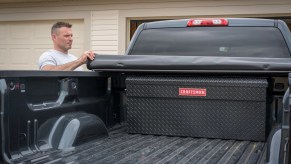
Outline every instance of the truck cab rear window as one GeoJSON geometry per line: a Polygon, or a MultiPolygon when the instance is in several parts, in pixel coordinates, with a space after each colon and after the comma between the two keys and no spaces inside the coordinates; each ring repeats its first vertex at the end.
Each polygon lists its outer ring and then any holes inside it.
{"type": "Polygon", "coordinates": [[[215,56],[238,57],[258,57],[281,58],[290,57],[289,51],[281,33],[278,29],[271,27],[195,27],[193,28],[190,27],[186,28],[174,28],[152,29],[145,30],[141,32],[130,54],[135,55],[169,55],[192,56],[215,56]]]}

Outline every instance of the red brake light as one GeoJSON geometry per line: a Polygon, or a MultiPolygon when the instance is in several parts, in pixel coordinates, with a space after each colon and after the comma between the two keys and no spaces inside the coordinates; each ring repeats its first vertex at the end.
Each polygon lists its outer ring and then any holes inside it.
{"type": "Polygon", "coordinates": [[[227,26],[228,24],[228,20],[226,19],[217,19],[213,18],[215,19],[190,19],[187,24],[188,27],[195,26],[227,26]]]}

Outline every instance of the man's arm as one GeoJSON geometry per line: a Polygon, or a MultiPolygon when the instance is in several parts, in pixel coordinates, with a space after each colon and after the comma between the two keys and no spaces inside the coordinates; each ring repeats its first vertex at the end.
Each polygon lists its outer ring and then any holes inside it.
{"type": "Polygon", "coordinates": [[[95,57],[95,53],[94,55],[93,51],[87,51],[85,52],[84,52],[80,58],[74,61],[61,65],[57,66],[51,65],[47,65],[43,66],[41,70],[53,70],[68,71],[72,71],[79,67],[80,66],[86,63],[87,62],[87,58],[90,58],[88,59],[93,60],[95,57]]]}
{"type": "Polygon", "coordinates": [[[52,65],[45,65],[43,68],[42,66],[42,70],[59,70],[68,71],[72,71],[74,70],[81,65],[83,65],[77,60],[70,62],[65,64],[56,66],[52,65]]]}

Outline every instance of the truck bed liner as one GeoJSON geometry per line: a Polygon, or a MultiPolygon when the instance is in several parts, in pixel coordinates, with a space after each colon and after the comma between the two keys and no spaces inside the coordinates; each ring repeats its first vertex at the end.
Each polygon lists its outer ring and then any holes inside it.
{"type": "Polygon", "coordinates": [[[117,163],[119,164],[124,163],[160,163],[158,164],[167,163],[228,163],[256,163],[262,154],[265,143],[261,142],[227,140],[199,138],[162,136],[135,134],[127,134],[124,129],[118,129],[110,132],[110,137],[108,138],[84,144],[75,148],[69,149],[64,151],[54,150],[35,154],[18,159],[12,162],[19,161],[33,163],[81,163],[117,163]]]}

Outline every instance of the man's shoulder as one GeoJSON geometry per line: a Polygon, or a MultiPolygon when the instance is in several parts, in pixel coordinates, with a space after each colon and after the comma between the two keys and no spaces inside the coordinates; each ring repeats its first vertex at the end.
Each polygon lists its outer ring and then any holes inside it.
{"type": "Polygon", "coordinates": [[[56,54],[56,51],[55,51],[51,49],[52,50],[48,50],[42,53],[42,55],[51,55],[56,54]]]}
{"type": "Polygon", "coordinates": [[[39,64],[39,68],[40,70],[43,66],[48,65],[57,65],[57,63],[52,51],[50,50],[43,52],[41,56],[39,57],[38,66],[39,64]]]}
{"type": "Polygon", "coordinates": [[[44,52],[43,52],[40,57],[45,57],[52,56],[56,53],[52,50],[48,50],[44,52]]]}

